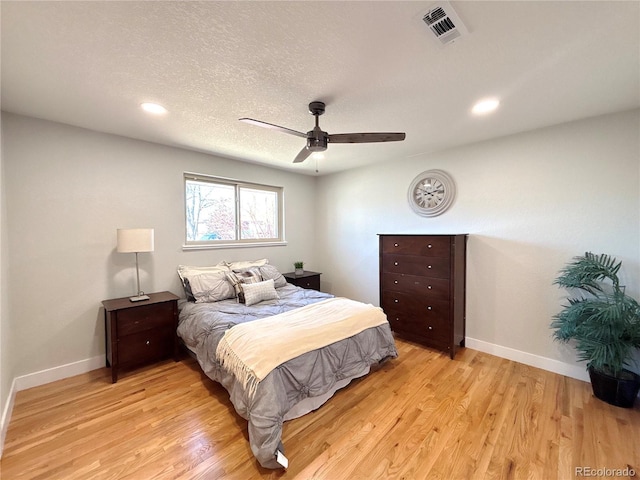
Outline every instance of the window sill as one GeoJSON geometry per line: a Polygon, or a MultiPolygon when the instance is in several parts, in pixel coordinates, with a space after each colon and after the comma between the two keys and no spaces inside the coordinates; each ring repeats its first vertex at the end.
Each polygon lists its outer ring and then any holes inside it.
{"type": "Polygon", "coordinates": [[[278,241],[274,242],[257,242],[237,243],[217,244],[195,245],[183,245],[182,248],[183,251],[199,250],[220,249],[243,248],[269,247],[276,246],[286,246],[288,242],[284,241],[278,241]]]}

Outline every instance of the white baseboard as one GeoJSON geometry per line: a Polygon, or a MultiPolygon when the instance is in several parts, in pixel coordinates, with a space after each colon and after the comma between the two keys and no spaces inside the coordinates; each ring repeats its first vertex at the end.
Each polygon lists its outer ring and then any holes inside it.
{"type": "Polygon", "coordinates": [[[588,382],[590,381],[588,374],[584,365],[571,364],[506,347],[467,337],[465,340],[465,346],[469,348],[511,360],[562,375],[588,382]]]}
{"type": "Polygon", "coordinates": [[[105,367],[106,363],[105,356],[101,355],[79,361],[17,377],[15,378],[16,387],[16,391],[20,391],[84,373],[100,368],[105,367]]]}
{"type": "Polygon", "coordinates": [[[6,435],[10,421],[14,403],[15,399],[16,389],[16,383],[15,378],[11,385],[9,393],[6,404],[1,416],[0,421],[0,459],[2,458],[2,454],[5,441],[6,435]]]}

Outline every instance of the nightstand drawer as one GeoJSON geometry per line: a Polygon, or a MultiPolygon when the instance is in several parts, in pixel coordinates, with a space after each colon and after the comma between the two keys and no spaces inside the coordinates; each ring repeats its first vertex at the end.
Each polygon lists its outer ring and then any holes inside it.
{"type": "Polygon", "coordinates": [[[118,342],[119,358],[120,366],[128,366],[168,357],[173,353],[173,332],[171,327],[144,331],[140,332],[120,338],[118,342]]]}
{"type": "Polygon", "coordinates": [[[173,322],[173,302],[160,303],[141,306],[137,306],[134,308],[124,309],[119,311],[117,316],[118,320],[117,328],[119,337],[130,335],[137,332],[140,332],[164,326],[171,326],[173,322]]]}
{"type": "Polygon", "coordinates": [[[304,271],[303,275],[297,275],[293,272],[284,273],[283,275],[288,283],[295,285],[302,288],[315,290],[320,291],[320,277],[321,273],[317,272],[308,271],[304,271]]]}

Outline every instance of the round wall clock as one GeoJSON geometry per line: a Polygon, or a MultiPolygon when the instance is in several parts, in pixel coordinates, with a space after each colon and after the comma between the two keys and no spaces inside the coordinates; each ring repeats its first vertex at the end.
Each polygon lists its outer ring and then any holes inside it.
{"type": "Polygon", "coordinates": [[[418,175],[412,182],[408,190],[408,200],[411,207],[416,213],[422,216],[429,217],[437,216],[445,212],[451,205],[455,197],[455,185],[452,178],[445,172],[441,170],[428,170],[418,175]]]}

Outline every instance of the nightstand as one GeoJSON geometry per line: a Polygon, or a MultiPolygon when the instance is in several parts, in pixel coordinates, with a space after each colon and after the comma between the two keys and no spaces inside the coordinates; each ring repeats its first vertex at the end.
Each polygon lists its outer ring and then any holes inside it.
{"type": "Polygon", "coordinates": [[[283,276],[286,278],[287,282],[300,287],[308,289],[312,289],[320,291],[320,277],[321,273],[318,272],[308,271],[305,270],[302,275],[297,275],[293,272],[284,273],[283,276]]]}
{"type": "Polygon", "coordinates": [[[173,356],[174,360],[179,361],[177,331],[178,313],[177,302],[179,297],[168,291],[149,294],[150,300],[131,302],[128,297],[102,301],[105,311],[106,353],[107,364],[112,370],[112,384],[117,381],[119,369],[143,365],[173,356]]]}

